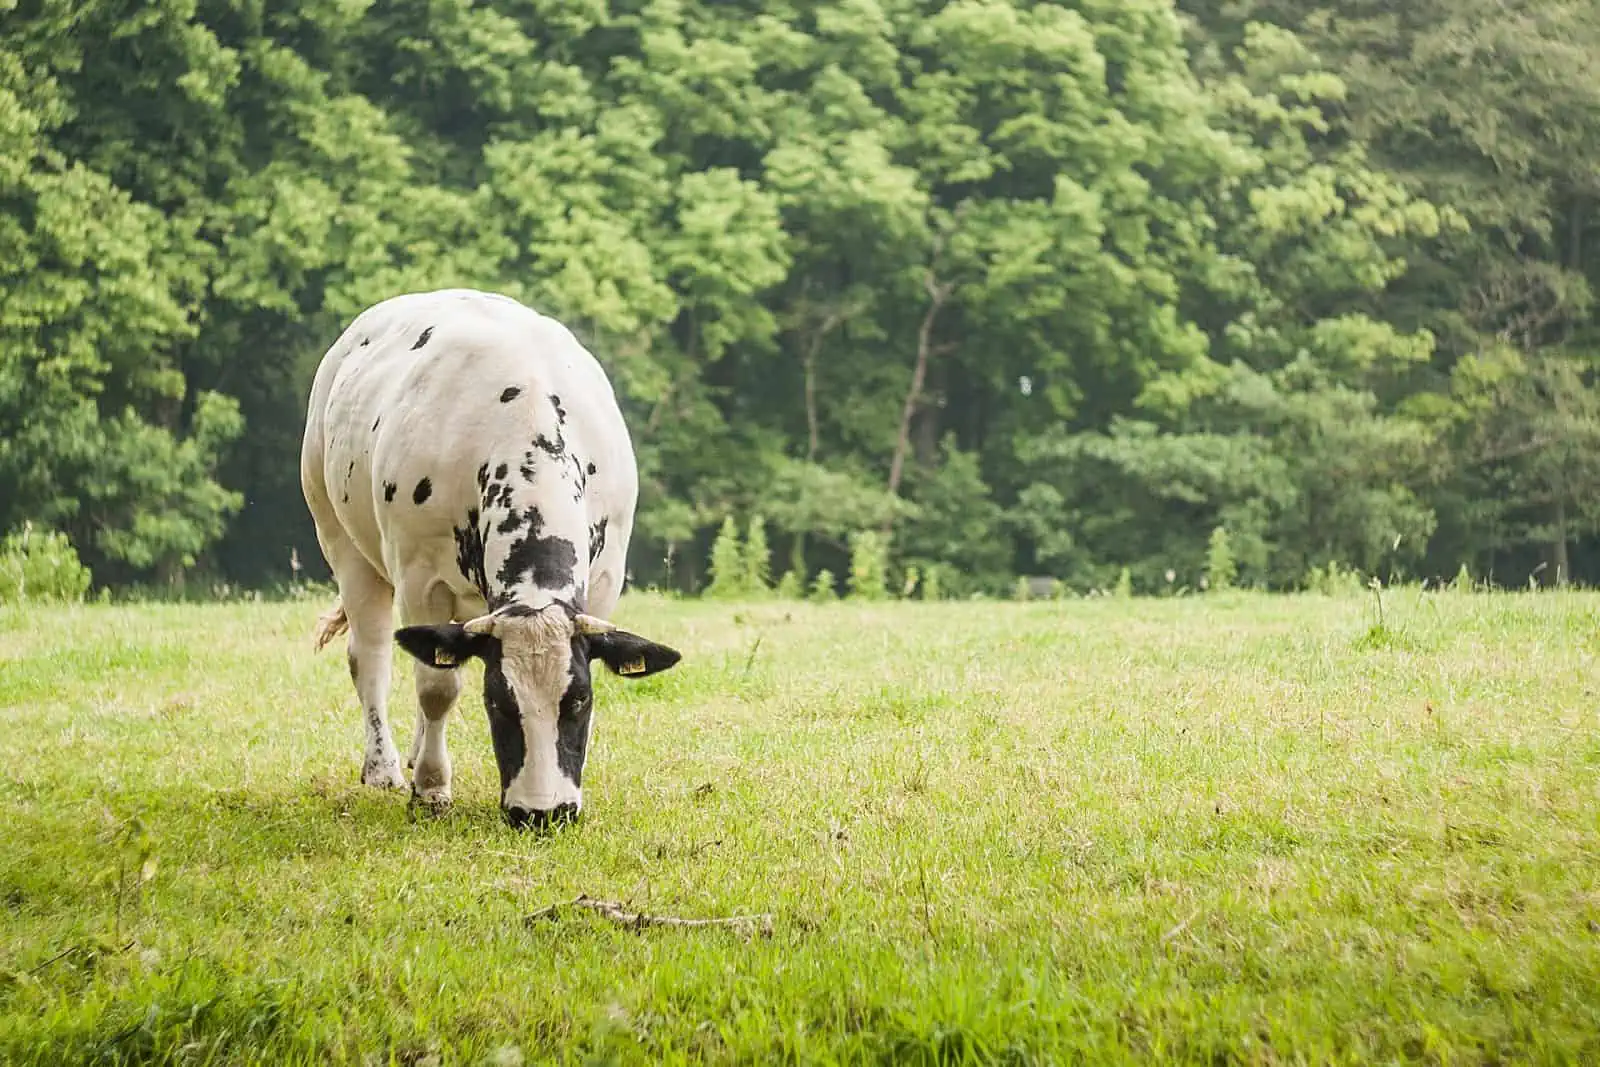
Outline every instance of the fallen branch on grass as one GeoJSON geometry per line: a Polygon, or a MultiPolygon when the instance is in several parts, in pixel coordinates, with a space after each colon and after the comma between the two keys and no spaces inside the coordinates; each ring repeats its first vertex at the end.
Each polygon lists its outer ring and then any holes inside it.
{"type": "Polygon", "coordinates": [[[590,909],[616,922],[638,929],[648,926],[663,926],[684,928],[727,927],[743,928],[769,938],[773,932],[773,917],[769,913],[741,916],[693,919],[647,914],[643,912],[630,913],[622,903],[594,899],[581,894],[570,902],[553,904],[532,913],[525,918],[525,924],[530,925],[544,919],[555,919],[562,907],[578,907],[590,909]]]}

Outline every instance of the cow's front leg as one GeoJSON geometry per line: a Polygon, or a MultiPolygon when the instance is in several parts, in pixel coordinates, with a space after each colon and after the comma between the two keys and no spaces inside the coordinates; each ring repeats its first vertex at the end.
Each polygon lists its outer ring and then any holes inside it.
{"type": "Polygon", "coordinates": [[[414,752],[412,789],[415,799],[437,810],[448,806],[451,801],[452,767],[446,744],[446,728],[449,715],[458,697],[462,684],[458,671],[436,669],[419,664],[416,670],[416,688],[420,711],[418,735],[412,746],[414,752]]]}
{"type": "Polygon", "coordinates": [[[387,717],[387,701],[392,669],[392,625],[393,589],[362,560],[359,566],[349,566],[340,576],[340,594],[350,625],[348,658],[351,675],[362,707],[365,736],[364,756],[361,780],[366,785],[382,788],[404,789],[406,784],[387,717]]]}
{"type": "MultiPolygon", "coordinates": [[[[409,761],[412,772],[412,793],[415,800],[441,811],[451,803],[452,768],[446,744],[447,722],[463,684],[458,669],[438,669],[419,663],[416,668],[416,690],[419,708],[409,761]]],[[[454,598],[445,585],[434,583],[424,586],[407,583],[402,590],[402,612],[406,625],[439,624],[449,621],[454,609],[454,598]]]]}

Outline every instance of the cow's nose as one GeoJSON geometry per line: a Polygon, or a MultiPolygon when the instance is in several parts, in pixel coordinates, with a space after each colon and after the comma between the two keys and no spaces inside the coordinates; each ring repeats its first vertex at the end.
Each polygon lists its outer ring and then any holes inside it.
{"type": "Polygon", "coordinates": [[[579,806],[573,803],[563,803],[551,809],[530,809],[514,806],[505,809],[506,817],[512,828],[542,830],[556,824],[575,822],[579,815],[579,806]]]}

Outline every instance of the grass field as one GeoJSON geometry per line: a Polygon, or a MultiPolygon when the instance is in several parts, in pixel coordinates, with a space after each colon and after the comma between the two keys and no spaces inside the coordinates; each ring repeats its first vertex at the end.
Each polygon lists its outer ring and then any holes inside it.
{"type": "MultiPolygon", "coordinates": [[[[0,1060],[9,1063],[977,1063],[1600,1062],[1600,595],[1422,593],[1388,592],[1380,628],[1373,598],[1262,597],[968,605],[715,605],[630,597],[618,621],[686,652],[679,669],[642,683],[603,678],[582,824],[541,838],[502,825],[476,670],[451,731],[457,806],[441,818],[411,817],[404,798],[359,786],[361,728],[342,653],[309,654],[317,604],[0,609],[0,900],[0,1060]],[[528,914],[582,893],[684,918],[771,912],[771,936],[724,929],[629,928],[583,909],[528,924],[528,914]]],[[[393,715],[404,752],[414,713],[409,667],[400,667],[393,715]]]]}

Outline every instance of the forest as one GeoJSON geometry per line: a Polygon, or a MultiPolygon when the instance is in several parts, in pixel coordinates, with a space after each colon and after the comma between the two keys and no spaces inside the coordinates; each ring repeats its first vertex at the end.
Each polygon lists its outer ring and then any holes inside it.
{"type": "Polygon", "coordinates": [[[0,0],[0,534],[64,534],[100,588],[272,588],[326,576],[297,480],[309,379],[327,346],[362,308],[399,292],[464,285],[503,292],[567,323],[609,370],[635,438],[642,488],[631,561],[635,585],[701,591],[718,529],[758,527],[765,568],[804,583],[849,572],[851,539],[866,532],[886,545],[890,588],[1007,596],[1021,578],[1051,578],[1062,590],[1199,590],[1221,550],[1238,585],[1302,589],[1333,566],[1389,581],[1473,576],[1511,587],[1600,580],[1600,406],[1594,290],[1600,267],[1600,0],[1076,0],[1067,4],[992,0],[719,0],[0,0]]]}

